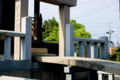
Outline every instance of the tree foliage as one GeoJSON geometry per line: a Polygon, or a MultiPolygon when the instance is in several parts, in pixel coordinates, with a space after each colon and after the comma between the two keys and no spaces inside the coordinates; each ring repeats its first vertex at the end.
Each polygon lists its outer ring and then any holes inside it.
{"type": "Polygon", "coordinates": [[[72,19],[70,22],[70,23],[74,25],[74,35],[75,37],[86,38],[91,38],[91,34],[85,30],[85,26],[76,22],[76,21],[72,19]]]}
{"type": "MultiPolygon", "coordinates": [[[[54,42],[59,42],[59,26],[58,28],[59,25],[57,21],[56,22],[55,18],[51,18],[53,19],[46,20],[43,22],[43,26],[45,30],[43,33],[43,39],[49,42],[49,43],[54,42]]],[[[86,38],[91,38],[91,34],[85,30],[85,26],[76,22],[76,20],[71,20],[70,23],[74,25],[74,35],[75,37],[86,38]]]]}
{"type": "Polygon", "coordinates": [[[49,35],[54,31],[52,30],[56,30],[52,28],[57,27],[58,29],[58,22],[54,19],[56,18],[51,18],[53,19],[45,20],[43,23],[43,27],[45,30],[43,33],[43,39],[45,39],[49,37],[49,35]]]}
{"type": "Polygon", "coordinates": [[[109,56],[110,60],[117,61],[119,61],[120,63],[120,48],[116,48],[112,51],[114,52],[111,56],[109,53],[109,56]]]}

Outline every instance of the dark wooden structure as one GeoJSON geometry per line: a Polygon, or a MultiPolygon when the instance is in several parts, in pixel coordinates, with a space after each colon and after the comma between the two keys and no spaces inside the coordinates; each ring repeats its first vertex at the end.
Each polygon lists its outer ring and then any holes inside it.
{"type": "Polygon", "coordinates": [[[35,9],[34,14],[34,19],[35,23],[34,21],[35,27],[34,25],[35,31],[36,32],[34,32],[36,36],[38,41],[41,42],[42,42],[42,15],[40,13],[40,2],[36,0],[35,1],[35,2],[34,6],[35,4],[34,11],[35,9]]]}
{"type": "MultiPolygon", "coordinates": [[[[40,5],[39,1],[35,0],[35,5],[34,10],[35,8],[34,15],[34,33],[37,38],[37,40],[33,40],[33,42],[32,42],[34,49],[35,47],[35,46],[39,48],[47,48],[49,53],[56,53],[58,56],[58,44],[52,44],[54,45],[47,43],[42,43],[42,30],[43,32],[42,23],[42,14],[40,14],[40,5]]],[[[12,31],[14,30],[15,20],[15,0],[0,0],[0,29],[7,30],[12,30],[12,31]]],[[[3,45],[4,42],[2,40],[1,44],[2,43],[0,47],[2,50],[1,49],[0,53],[3,53],[4,49],[3,47],[4,43],[3,45]]],[[[12,54],[14,50],[13,51],[13,46],[12,49],[12,54]]],[[[12,43],[13,45],[13,41],[12,39],[12,43]]]]}
{"type": "Polygon", "coordinates": [[[0,0],[0,29],[9,30],[14,30],[14,24],[15,10],[15,0],[0,0]]]}
{"type": "MultiPolygon", "coordinates": [[[[14,24],[15,20],[14,22],[15,18],[15,0],[0,0],[0,29],[9,30],[14,30],[14,26],[15,22],[14,24]]],[[[35,8],[34,17],[35,15],[34,19],[35,23],[34,21],[35,27],[34,25],[35,29],[35,32],[34,30],[35,36],[36,36],[38,41],[41,42],[42,42],[42,26],[41,28],[42,24],[42,15],[40,13],[40,7],[39,9],[40,6],[39,1],[37,1],[35,0],[35,8]]]]}

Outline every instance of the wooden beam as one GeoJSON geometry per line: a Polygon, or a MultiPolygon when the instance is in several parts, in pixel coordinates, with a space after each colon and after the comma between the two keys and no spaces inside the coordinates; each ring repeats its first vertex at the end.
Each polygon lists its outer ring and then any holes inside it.
{"type": "Polygon", "coordinates": [[[38,0],[41,1],[53,4],[58,5],[63,5],[72,6],[70,7],[75,6],[77,5],[77,0],[38,0]]]}
{"type": "Polygon", "coordinates": [[[48,49],[46,48],[32,48],[32,51],[31,49],[32,53],[39,54],[48,54],[48,49]]]}
{"type": "Polygon", "coordinates": [[[39,26],[37,28],[37,37],[40,43],[42,43],[42,30],[43,32],[42,23],[42,14],[40,14],[39,17],[38,22],[39,26]]]}
{"type": "Polygon", "coordinates": [[[34,36],[35,36],[34,40],[39,40],[37,41],[42,42],[42,17],[40,13],[40,2],[36,0],[35,0],[34,5],[34,11],[35,9],[34,14],[34,36]]]}
{"type": "Polygon", "coordinates": [[[66,42],[64,41],[66,41],[65,36],[66,38],[65,34],[66,36],[66,24],[69,24],[70,18],[70,7],[68,6],[66,6],[62,5],[64,6],[59,6],[59,56],[63,57],[64,55],[65,57],[65,53],[66,49],[65,48],[66,44],[65,46],[66,42]]]}
{"type": "MultiPolygon", "coordinates": [[[[21,32],[21,18],[27,16],[28,16],[28,0],[15,0],[15,31],[17,32],[21,32]]],[[[20,55],[21,56],[20,52],[21,54],[20,49],[21,51],[20,46],[21,48],[20,43],[20,38],[16,37],[15,36],[14,49],[14,54],[15,52],[14,57],[15,60],[20,60],[21,59],[20,55]]]]}
{"type": "Polygon", "coordinates": [[[34,1],[34,38],[35,36],[34,40],[37,40],[37,28],[39,24],[38,22],[39,16],[39,11],[40,7],[39,9],[40,4],[39,1],[35,0],[34,1]]]}

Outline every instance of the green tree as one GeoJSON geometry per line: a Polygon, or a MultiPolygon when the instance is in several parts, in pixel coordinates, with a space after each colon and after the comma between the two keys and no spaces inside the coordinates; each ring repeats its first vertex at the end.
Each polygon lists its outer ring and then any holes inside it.
{"type": "Polygon", "coordinates": [[[56,27],[53,27],[53,30],[50,34],[49,32],[49,36],[44,39],[50,43],[55,42],[59,42],[59,32],[58,27],[54,26],[56,27]]]}
{"type": "Polygon", "coordinates": [[[46,20],[43,22],[43,28],[46,30],[42,33],[43,35],[43,39],[47,38],[48,36],[49,38],[50,33],[53,32],[53,28],[56,27],[58,27],[58,23],[55,19],[54,16],[52,19],[46,20]]]}
{"type": "MultiPolygon", "coordinates": [[[[59,42],[59,27],[58,29],[59,24],[58,23],[55,19],[56,18],[51,18],[53,19],[46,20],[43,22],[43,26],[45,30],[43,33],[43,39],[49,42],[50,43],[55,42],[59,42]]],[[[91,34],[85,30],[85,26],[76,22],[76,20],[71,20],[70,23],[74,25],[74,36],[76,37],[87,38],[91,38],[91,34]]]]}
{"type": "Polygon", "coordinates": [[[72,19],[70,22],[70,23],[74,25],[74,35],[75,37],[86,38],[91,38],[91,34],[85,30],[85,26],[76,22],[77,21],[72,19]]]}
{"type": "Polygon", "coordinates": [[[111,55],[109,55],[109,58],[114,61],[119,61],[120,63],[120,48],[116,48],[112,51],[115,52],[111,55]]]}

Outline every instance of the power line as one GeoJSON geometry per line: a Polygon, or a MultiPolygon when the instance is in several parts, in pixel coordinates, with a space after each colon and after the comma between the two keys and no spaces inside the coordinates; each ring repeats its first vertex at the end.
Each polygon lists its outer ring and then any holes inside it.
{"type": "MultiPolygon", "coordinates": [[[[109,13],[109,12],[112,12],[118,9],[118,8],[115,8],[114,10],[110,9],[110,11],[107,11],[108,12],[102,13],[102,14],[98,14],[97,16],[95,16],[94,17],[89,19],[89,21],[94,21],[95,22],[101,19],[100,18],[106,17],[114,13],[109,13]],[[99,17],[102,16],[102,17],[99,17]],[[112,11],[111,10],[112,10],[112,11]],[[106,13],[107,13],[107,14],[106,13]],[[108,13],[109,13],[109,14],[108,13]],[[106,15],[105,15],[106,14],[106,15]]],[[[115,16],[115,15],[112,15],[115,16]]],[[[84,19],[86,19],[84,18],[84,19]]]]}
{"type": "MultiPolygon", "coordinates": [[[[106,6],[105,8],[105,6],[100,9],[92,10],[94,11],[90,13],[88,10],[89,13],[86,15],[79,17],[82,18],[83,18],[93,15],[99,12],[105,10],[103,9],[112,7],[113,3],[111,3],[111,4],[106,6]],[[107,6],[108,6],[108,7],[107,8],[107,6]],[[90,14],[91,14],[92,15],[90,15],[90,14]]],[[[80,15],[75,16],[78,17],[80,15]]],[[[91,11],[91,10],[90,9],[90,11],[91,11]]]]}

